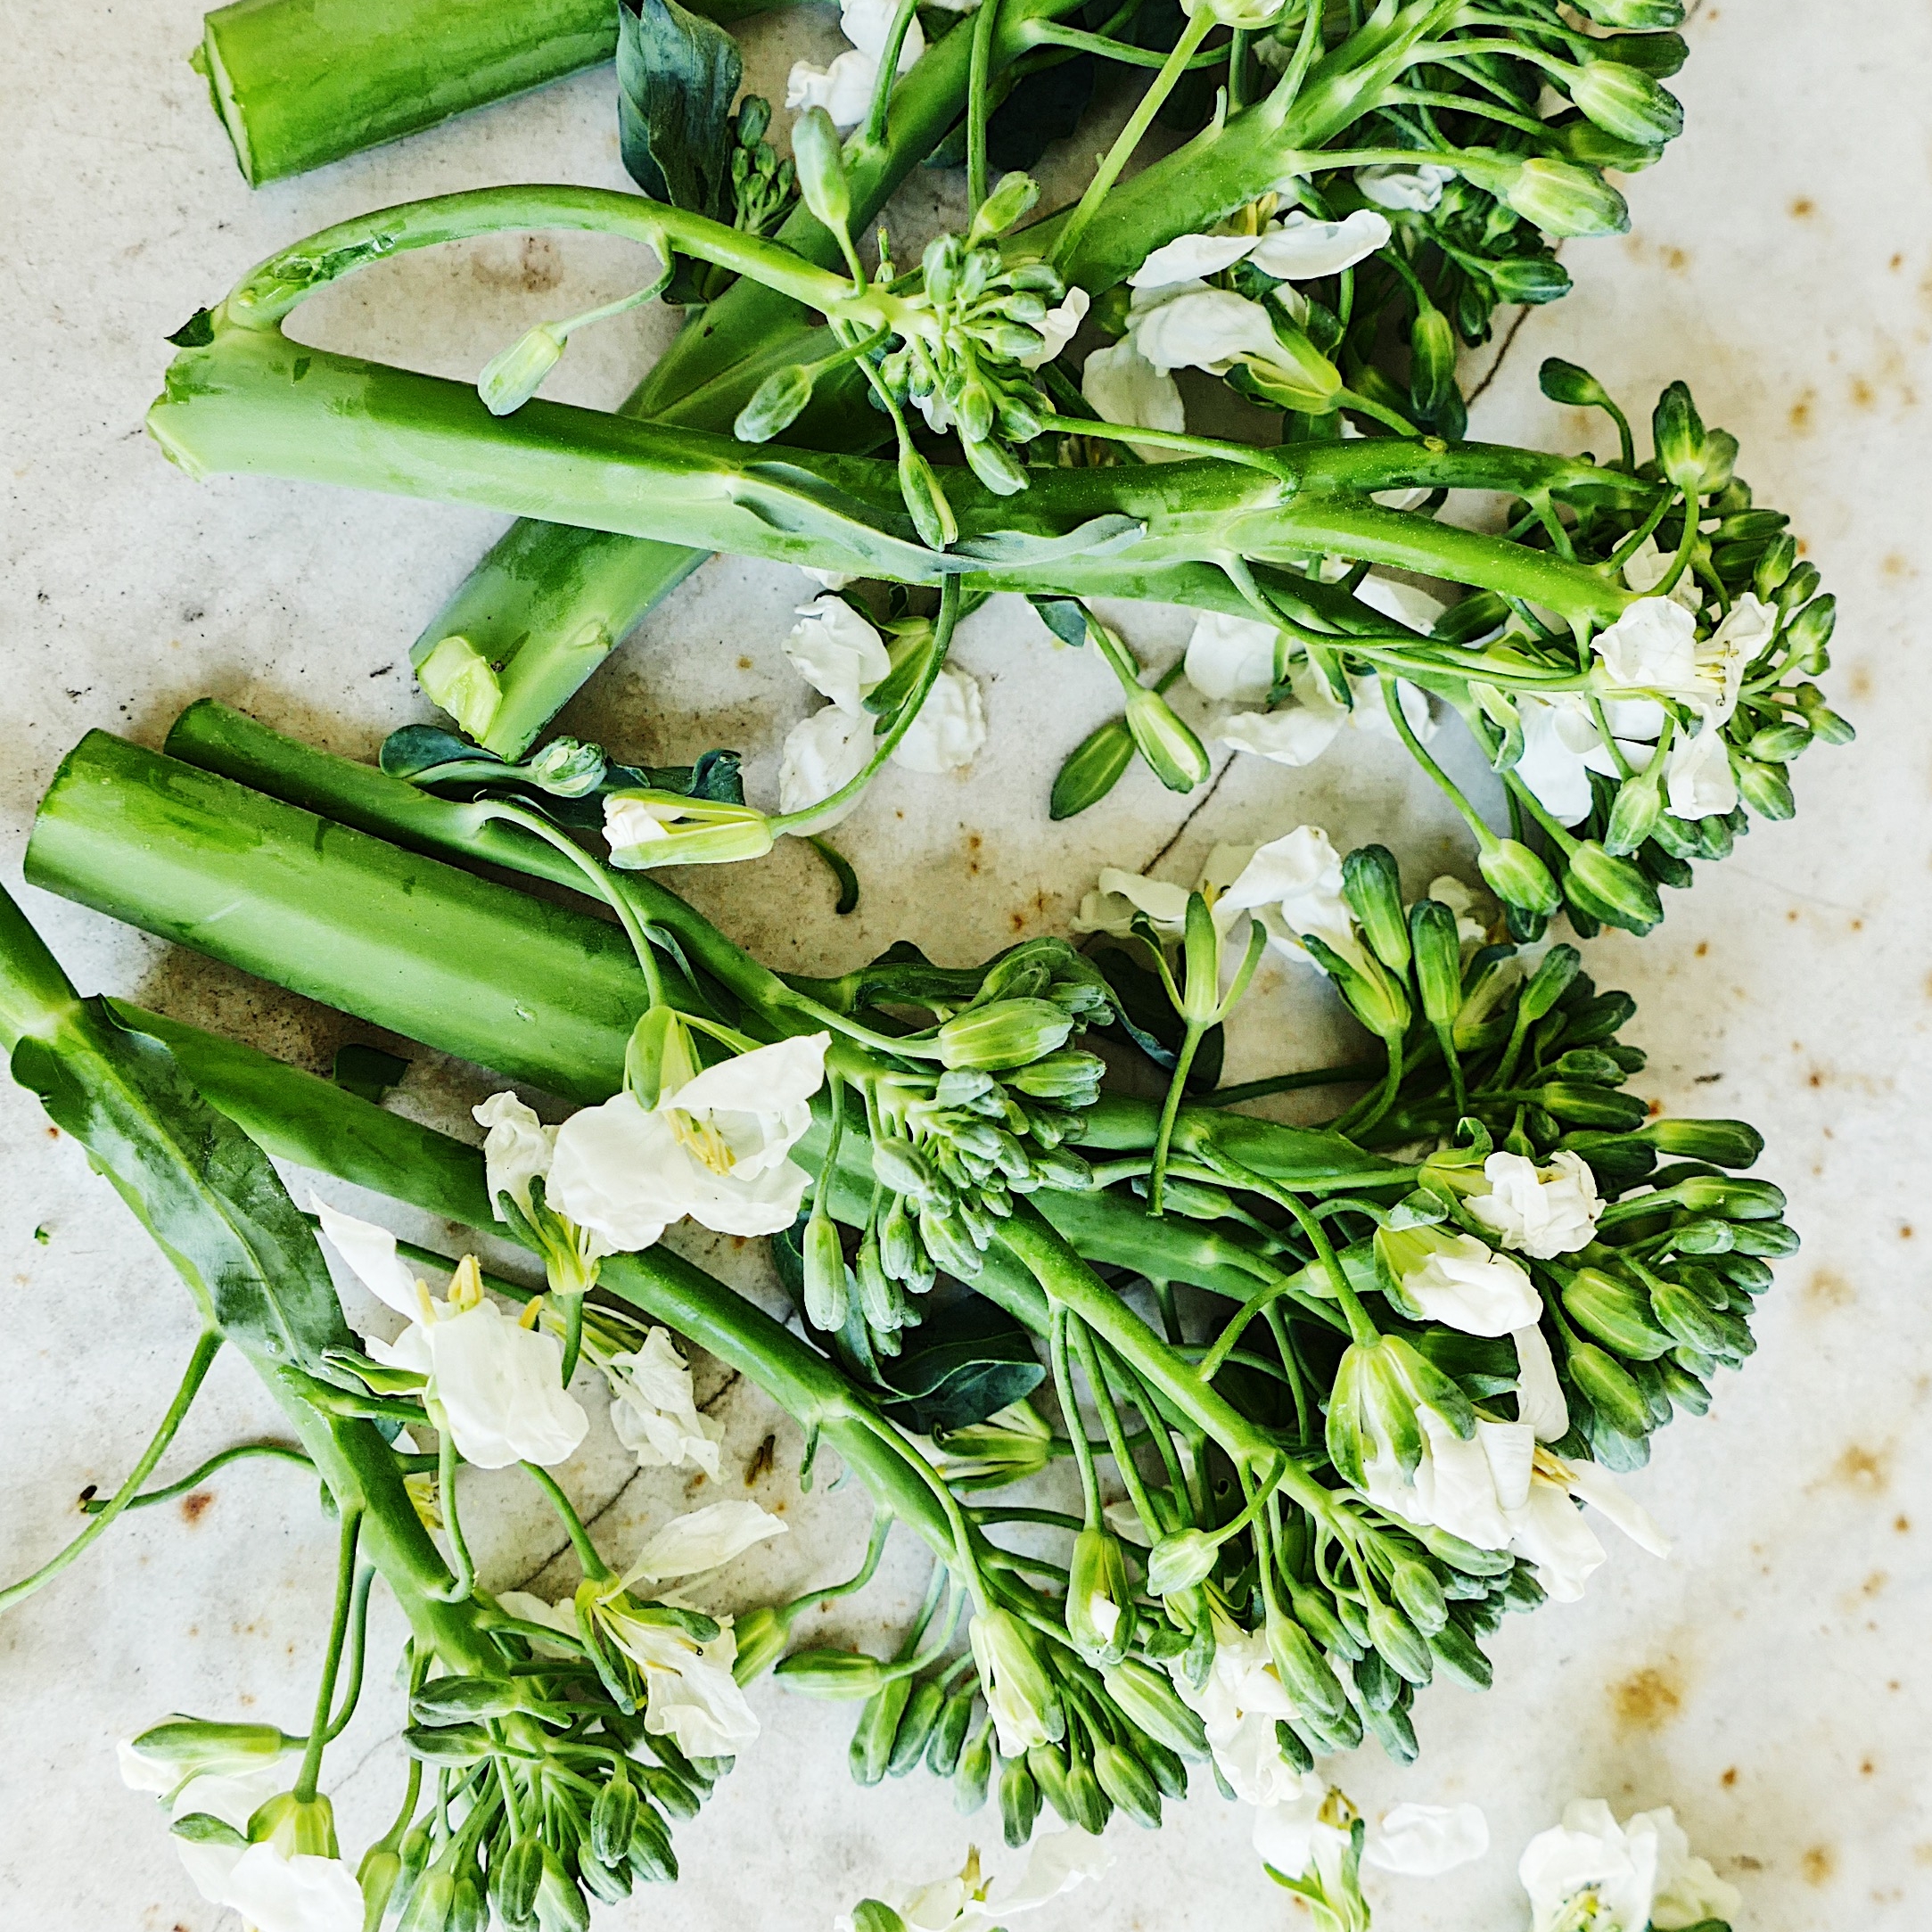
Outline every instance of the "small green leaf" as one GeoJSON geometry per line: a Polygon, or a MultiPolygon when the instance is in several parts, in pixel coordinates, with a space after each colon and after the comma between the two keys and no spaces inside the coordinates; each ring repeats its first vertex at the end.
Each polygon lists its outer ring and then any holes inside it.
{"type": "Polygon", "coordinates": [[[883,1404],[895,1418],[917,1434],[963,1428],[981,1422],[1032,1393],[1045,1377],[1030,1335],[1010,1314],[978,1296],[970,1295],[926,1313],[920,1328],[908,1332],[902,1354],[881,1364],[881,1382],[900,1398],[883,1404]]]}
{"type": "Polygon", "coordinates": [[[732,108],[744,71],[740,52],[729,33],[671,0],[620,0],[617,53],[620,138],[624,166],[646,196],[728,224],[734,212],[730,160],[736,139],[732,108]]]}
{"type": "Polygon", "coordinates": [[[210,312],[204,308],[197,310],[181,327],[165,338],[170,344],[181,348],[209,346],[215,340],[210,312]]]}

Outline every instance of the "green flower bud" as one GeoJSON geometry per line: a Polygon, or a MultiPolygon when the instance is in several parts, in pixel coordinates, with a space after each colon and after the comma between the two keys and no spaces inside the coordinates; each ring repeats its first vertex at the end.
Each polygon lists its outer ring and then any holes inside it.
{"type": "Polygon", "coordinates": [[[1065,1606],[1065,1627],[1078,1652],[1090,1665],[1115,1663],[1123,1658],[1132,1639],[1136,1615],[1120,1540],[1105,1529],[1087,1528],[1075,1539],[1065,1606]]]}
{"type": "Polygon", "coordinates": [[[365,1906],[365,1932],[380,1928],[388,1913],[389,1903],[395,1895],[402,1875],[402,1862],[399,1853],[379,1843],[370,1847],[364,1856],[357,1875],[365,1906]]]}
{"type": "Polygon", "coordinates": [[[1455,1620],[1449,1620],[1427,1640],[1437,1665],[1468,1688],[1476,1689],[1488,1689],[1493,1682],[1493,1667],[1469,1632],[1455,1620]]]}
{"type": "Polygon", "coordinates": [[[1158,1744],[1185,1758],[1201,1758],[1207,1755],[1206,1737],[1200,1718],[1182,1702],[1167,1676],[1138,1659],[1130,1657],[1117,1664],[1101,1666],[1101,1677],[1109,1698],[1138,1729],[1158,1744]]]}
{"type": "Polygon", "coordinates": [[[1153,1546],[1147,1559],[1147,1580],[1149,1591],[1163,1598],[1189,1591],[1204,1582],[1213,1572],[1219,1547],[1204,1531],[1188,1528],[1163,1537],[1153,1546]]]}
{"type": "Polygon", "coordinates": [[[824,1648],[811,1648],[795,1653],[777,1665],[775,1675],[785,1689],[823,1700],[845,1701],[872,1698],[886,1685],[885,1665],[869,1655],[824,1648]]]}
{"type": "Polygon", "coordinates": [[[1678,488],[1696,491],[1702,490],[1706,464],[1706,430],[1687,384],[1673,381],[1662,393],[1652,415],[1652,432],[1657,461],[1665,476],[1678,488]]]}
{"type": "Polygon", "coordinates": [[[893,1278],[888,1275],[882,1262],[878,1237],[876,1229],[868,1229],[862,1240],[852,1274],[862,1317],[872,1330],[888,1334],[902,1328],[904,1311],[893,1278]]]}
{"type": "Polygon", "coordinates": [[[965,1743],[953,1775],[953,1798],[955,1808],[963,1814],[974,1813],[984,1805],[988,1792],[992,1759],[991,1726],[986,1722],[965,1743]]]}
{"type": "Polygon", "coordinates": [[[1539,156],[1522,162],[1502,191],[1501,197],[1512,210],[1548,234],[1562,237],[1586,237],[1628,232],[1630,216],[1624,198],[1594,171],[1561,160],[1539,156]]]}
{"type": "Polygon", "coordinates": [[[427,1873],[411,1894],[398,1927],[398,1932],[448,1932],[452,1926],[455,1903],[456,1879],[448,1870],[440,1867],[427,1873]]]}
{"type": "Polygon", "coordinates": [[[1410,934],[1403,913],[1399,872],[1394,857],[1385,846],[1369,845],[1349,852],[1343,864],[1344,897],[1377,958],[1394,972],[1406,972],[1410,958],[1410,934]]]}
{"type": "Polygon", "coordinates": [[[1619,785],[1604,839],[1604,849],[1613,856],[1626,856],[1638,851],[1647,841],[1664,811],[1662,761],[1655,759],[1619,785]]]}
{"type": "Polygon", "coordinates": [[[1627,1132],[1640,1125],[1648,1114],[1647,1103],[1635,1097],[1610,1091],[1595,1086],[1549,1081],[1535,1089],[1539,1105],[1563,1123],[1627,1132]]]}
{"type": "Polygon", "coordinates": [[[1098,1780],[1091,1764],[1082,1757],[1075,1756],[1068,1770],[1065,1789],[1068,1808],[1065,1814],[1070,1823],[1089,1835],[1098,1836],[1104,1831],[1113,1811],[1112,1802],[1098,1780]]]}
{"type": "Polygon", "coordinates": [[[1584,168],[1628,173],[1640,172],[1662,159],[1662,146],[1634,143],[1607,132],[1587,119],[1581,117],[1550,129],[1563,157],[1584,168]]]}
{"type": "Polygon", "coordinates": [[[1017,494],[1027,487],[1025,473],[1008,451],[990,439],[980,440],[961,438],[961,448],[974,475],[993,494],[1003,497],[1017,494]]]}
{"type": "Polygon", "coordinates": [[[936,1777],[950,1778],[959,1767],[975,1698],[975,1687],[970,1682],[947,1698],[933,1727],[926,1752],[926,1766],[936,1777]]]}
{"type": "Polygon", "coordinates": [[[791,1619],[780,1615],[777,1607],[764,1605],[736,1616],[734,1624],[736,1652],[732,1671],[736,1681],[742,1686],[753,1681],[777,1663],[791,1638],[791,1619]]]}
{"type": "Polygon", "coordinates": [[[1349,1702],[1339,1681],[1308,1633],[1300,1624],[1270,1605],[1266,1625],[1270,1653],[1278,1678],[1297,1711],[1320,1729],[1341,1722],[1349,1702]]]}
{"type": "Polygon", "coordinates": [[[908,441],[901,445],[898,461],[898,480],[901,497],[922,542],[933,550],[943,550],[958,537],[957,521],[938,476],[926,458],[908,441]]]}
{"type": "Polygon", "coordinates": [[[1049,800],[1049,817],[1056,822],[1079,815],[1109,793],[1132,760],[1135,742],[1124,715],[1108,719],[1089,735],[1067,759],[1056,777],[1049,800]]]}
{"type": "Polygon", "coordinates": [[[1434,1028],[1445,1029],[1452,1024],[1463,1002],[1460,951],[1454,913],[1443,902],[1426,898],[1410,907],[1410,929],[1418,989],[1425,1015],[1434,1028]]]}
{"type": "Polygon", "coordinates": [[[999,1721],[1002,1736],[1017,1735],[1039,1742],[1054,1742],[1065,1734],[1065,1720],[1052,1679],[1040,1656],[1035,1637],[1014,1613],[996,1607],[976,1614],[969,1622],[968,1639],[985,1701],[999,1721]]]}
{"type": "Polygon", "coordinates": [[[1805,719],[1817,737],[1825,744],[1837,745],[1853,743],[1857,734],[1851,723],[1828,708],[1816,686],[1807,684],[1798,687],[1797,697],[1805,719]]]}
{"type": "Polygon", "coordinates": [[[1571,1377],[1599,1418],[1622,1435],[1640,1441],[1651,1428],[1648,1409],[1640,1388],[1624,1368],[1601,1349],[1587,1344],[1570,1352],[1567,1364],[1571,1377]]]}
{"type": "Polygon", "coordinates": [[[1040,193],[1038,182],[1024,172],[1015,170],[1000,177],[972,220],[966,239],[967,248],[974,248],[1001,234],[1023,218],[1037,202],[1040,193]]]}
{"type": "Polygon", "coordinates": [[[1062,1049],[1017,1069],[1008,1076],[1007,1084],[1027,1096],[1079,1106],[1090,1106],[1098,1095],[1100,1082],[1105,1072],[1105,1063],[1098,1056],[1078,1049],[1062,1049]]]}
{"type": "Polygon", "coordinates": [[[908,1699],[895,1732],[885,1767],[890,1776],[904,1776],[917,1767],[924,1754],[946,1700],[946,1693],[935,1680],[926,1680],[916,1685],[908,1699]]]}
{"type": "Polygon", "coordinates": [[[953,405],[961,439],[969,441],[982,441],[991,433],[993,423],[993,403],[991,392],[982,382],[970,376],[962,385],[953,405]]]}
{"type": "Polygon", "coordinates": [[[1664,917],[1656,888],[1638,866],[1627,859],[1613,857],[1596,841],[1584,841],[1570,854],[1563,882],[1566,895],[1575,908],[1590,917],[1641,934],[1652,929],[1664,917]]]}
{"type": "Polygon", "coordinates": [[[1747,757],[1783,766],[1807,749],[1813,736],[1811,725],[1801,718],[1759,728],[1754,733],[1745,747],[1747,757]]]}
{"type": "Polygon", "coordinates": [[[569,1877],[560,1858],[547,1846],[543,1853],[543,1871],[538,1888],[537,1916],[540,1932],[589,1932],[590,1921],[588,1908],[577,1884],[569,1877]]]}
{"type": "Polygon", "coordinates": [[[567,337],[552,325],[538,325],[489,361],[477,381],[477,392],[490,415],[500,417],[514,412],[529,400],[564,353],[567,337]]]}
{"type": "Polygon", "coordinates": [[[1657,1320],[1667,1332],[1669,1344],[1687,1346],[1720,1359],[1729,1353],[1731,1338],[1719,1314],[1685,1286],[1661,1277],[1652,1287],[1650,1300],[1657,1320]]]}
{"type": "Polygon", "coordinates": [[[834,1334],[844,1327],[848,1305],[848,1273],[838,1224],[823,1213],[815,1213],[808,1221],[803,1244],[803,1271],[806,1315],[816,1328],[834,1334]]]}
{"type": "Polygon", "coordinates": [[[1828,595],[1814,598],[1788,621],[1786,632],[1796,669],[1808,675],[1819,675],[1829,665],[1827,647],[1834,631],[1837,608],[1835,596],[1828,595]]]}
{"type": "Polygon", "coordinates": [[[1301,934],[1302,946],[1329,977],[1351,1009],[1368,1030],[1384,1040],[1399,1040],[1406,1033],[1411,1016],[1410,1004],[1404,988],[1371,955],[1365,955],[1360,966],[1343,957],[1317,934],[1301,934]]]}
{"type": "Polygon", "coordinates": [[[849,1768],[854,1781],[867,1788],[878,1784],[884,1777],[900,1722],[911,1694],[910,1679],[901,1676],[884,1683],[864,1706],[849,1747],[849,1768]]]}
{"type": "Polygon", "coordinates": [[[763,381],[733,422],[733,433],[740,441],[764,443],[791,425],[810,400],[814,387],[814,371],[805,365],[792,365],[776,371],[763,381]]]}
{"type": "Polygon", "coordinates": [[[1653,147],[1669,143],[1682,131],[1683,110],[1678,99],[1644,71],[1610,60],[1591,60],[1568,83],[1573,100],[1591,122],[1611,135],[1640,146],[1653,147]]]}
{"type": "Polygon", "coordinates": [[[410,1700],[412,1721],[420,1725],[439,1726],[503,1717],[528,1706],[522,1680],[456,1676],[440,1678],[424,1685],[410,1700]]]}
{"type": "Polygon", "coordinates": [[[1482,263],[1482,272],[1500,300],[1507,303],[1532,306],[1546,304],[1567,295],[1572,285],[1571,278],[1560,262],[1547,255],[1537,254],[1492,259],[1482,263]]]}
{"type": "Polygon", "coordinates": [[[605,1865],[615,1865],[627,1857],[639,1807],[637,1794],[624,1772],[621,1759],[592,1805],[590,1821],[590,1844],[596,1857],[605,1865]]]}
{"type": "Polygon", "coordinates": [[[821,107],[812,107],[794,119],[792,129],[793,154],[802,198],[810,213],[835,236],[847,233],[851,201],[840,136],[828,113],[821,107]]]}
{"type": "Polygon", "coordinates": [[[942,1065],[948,1068],[1008,1069],[1021,1067],[1053,1053],[1063,1045],[1073,1029],[1073,1020],[1057,1004],[1040,999],[1001,999],[965,1010],[941,1026],[937,1036],[942,1065]]]}
{"type": "Polygon", "coordinates": [[[1578,0],[1580,10],[1599,24],[1614,29],[1638,31],[1674,29],[1681,24],[1684,17],[1683,0],[1578,0]]]}
{"type": "Polygon", "coordinates": [[[415,668],[416,681],[426,696],[451,715],[464,733],[479,741],[486,735],[501,703],[501,688],[495,669],[467,638],[457,633],[442,637],[415,668]]]}
{"type": "Polygon", "coordinates": [[[1447,1601],[1443,1585],[1432,1569],[1426,1564],[1409,1555],[1397,1559],[1390,1583],[1396,1602],[1422,1635],[1432,1640],[1448,1620],[1447,1601]]]}
{"type": "Polygon", "coordinates": [[[1111,1741],[1103,1739],[1096,1751],[1093,1770],[1100,1788],[1117,1807],[1146,1829],[1158,1829],[1161,1823],[1161,1790],[1147,1767],[1136,1757],[1111,1741]]]}
{"type": "Polygon", "coordinates": [[[1327,1447],[1337,1472],[1356,1487],[1364,1486],[1366,1459],[1370,1449],[1394,1455],[1405,1476],[1417,1468],[1426,1443],[1417,1410],[1427,1406],[1464,1441],[1473,1435],[1475,1416],[1467,1396],[1448,1376],[1400,1336],[1380,1336],[1370,1341],[1352,1343],[1344,1353],[1335,1377],[1326,1425],[1327,1447]]]}
{"type": "Polygon", "coordinates": [[[276,1728],[263,1724],[221,1723],[175,1717],[144,1731],[128,1743],[127,1752],[157,1772],[177,1783],[199,1775],[234,1777],[257,1771],[300,1746],[276,1728]]]}
{"type": "Polygon", "coordinates": [[[1455,332],[1447,317],[1430,304],[1418,308],[1410,329],[1410,395],[1417,412],[1425,417],[1433,417],[1454,385],[1457,344],[1455,332]]]}
{"type": "Polygon", "coordinates": [[[851,1915],[852,1932],[908,1932],[907,1923],[897,1911],[880,1901],[867,1898],[856,1905],[851,1915]]]}
{"type": "Polygon", "coordinates": [[[1031,1837],[1040,1809],[1040,1790],[1024,1758],[1015,1758],[1002,1763],[999,1794],[1004,1835],[1007,1846],[1016,1849],[1025,1845],[1031,1837]]]}
{"type": "Polygon", "coordinates": [[[1542,917],[1553,913],[1560,903],[1560,893],[1545,864],[1528,847],[1514,840],[1499,840],[1478,854],[1477,867],[1485,883],[1504,903],[1542,917]]]}
{"type": "Polygon", "coordinates": [[[1374,1649],[1394,1671],[1409,1682],[1422,1686],[1429,1681],[1434,1665],[1427,1643],[1396,1606],[1372,1597],[1365,1606],[1370,1638],[1374,1649]]]}
{"type": "Polygon", "coordinates": [[[1343,387],[1340,372],[1302,330],[1290,324],[1278,310],[1271,310],[1270,317],[1277,344],[1265,359],[1253,356],[1244,357],[1238,366],[1246,373],[1247,389],[1280,408],[1320,416],[1334,412],[1343,387]]]}
{"type": "Polygon", "coordinates": [[[1796,815],[1796,802],[1785,767],[1732,754],[1731,762],[1741,796],[1752,810],[1771,820],[1785,820],[1796,815]]]}
{"type": "Polygon", "coordinates": [[[1677,1339],[1652,1319],[1648,1295],[1637,1286],[1592,1267],[1580,1270],[1561,1290],[1564,1308],[1578,1327],[1599,1339],[1622,1356],[1634,1360],[1654,1360],[1665,1354],[1677,1339]]]}

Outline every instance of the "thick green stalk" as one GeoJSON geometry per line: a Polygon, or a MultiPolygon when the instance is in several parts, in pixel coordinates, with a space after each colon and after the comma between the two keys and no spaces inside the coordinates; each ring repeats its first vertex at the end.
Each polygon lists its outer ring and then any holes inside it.
{"type": "Polygon", "coordinates": [[[1278,473],[1209,460],[1099,470],[1038,470],[1019,495],[999,498],[963,473],[950,473],[948,489],[963,537],[950,554],[925,549],[906,518],[892,463],[769,448],[536,400],[505,419],[490,416],[471,386],[298,346],[275,329],[217,325],[212,342],[180,350],[148,425],[173,458],[190,471],[276,474],[523,511],[652,538],[926,585],[966,570],[989,588],[1237,603],[1217,559],[1290,563],[1313,551],[1346,555],[1495,590],[1580,621],[1612,621],[1635,596],[1590,570],[1517,543],[1377,506],[1353,488],[1386,489],[1391,471],[1418,482],[1510,490],[1557,487],[1643,500],[1654,486],[1574,462],[1485,446],[1407,445],[1398,458],[1372,445],[1282,448],[1278,473]],[[1140,533],[1098,520],[1123,517],[1143,525],[1140,533]]]}
{"type": "MultiPolygon", "coordinates": [[[[203,74],[244,178],[253,186],[290,176],[422,130],[463,111],[530,89],[612,57],[618,38],[614,0],[237,0],[209,13],[192,63],[203,74]]],[[[775,0],[691,0],[695,12],[726,23],[760,11],[775,0]]]]}

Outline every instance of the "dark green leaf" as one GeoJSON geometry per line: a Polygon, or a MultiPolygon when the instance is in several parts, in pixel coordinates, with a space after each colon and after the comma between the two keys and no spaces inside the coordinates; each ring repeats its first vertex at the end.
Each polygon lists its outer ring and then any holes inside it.
{"type": "MultiPolygon", "coordinates": [[[[378,757],[379,769],[388,776],[407,779],[443,766],[477,767],[474,776],[486,778],[505,763],[501,759],[451,732],[432,725],[412,723],[391,733],[382,744],[378,757]]],[[[466,769],[459,776],[473,776],[466,769]]]]}
{"type": "Polygon", "coordinates": [[[347,1043],[338,1048],[333,1060],[332,1076],[336,1085],[361,1098],[376,1104],[402,1081],[411,1063],[407,1058],[366,1043],[347,1043]]]}
{"type": "Polygon", "coordinates": [[[1084,53],[1024,78],[988,119],[987,150],[990,169],[997,174],[1013,170],[1031,170],[1048,144],[1073,136],[1091,102],[1098,63],[1092,55],[1084,53]]]}
{"type": "Polygon", "coordinates": [[[621,150],[626,169],[646,196],[728,224],[734,212],[729,159],[736,139],[731,109],[742,78],[743,62],[735,41],[722,28],[687,11],[675,0],[620,0],[617,59],[621,150]]]}
{"type": "Polygon", "coordinates": [[[182,326],[165,339],[172,345],[182,348],[205,347],[212,343],[214,335],[210,313],[207,308],[200,308],[182,326]]]}
{"type": "Polygon", "coordinates": [[[834,909],[839,916],[849,915],[856,909],[859,902],[860,888],[858,875],[849,861],[825,839],[817,836],[808,839],[809,843],[832,872],[840,888],[834,909]]]}
{"type": "Polygon", "coordinates": [[[12,1076],[39,1097],[53,1121],[80,1142],[226,1331],[249,1351],[319,1372],[325,1350],[354,1344],[314,1236],[265,1155],[238,1127],[203,1101],[160,1040],[125,1028],[103,1001],[92,1000],[50,1039],[23,1037],[12,1057],[12,1076]]]}
{"type": "Polygon", "coordinates": [[[908,1333],[902,1354],[881,1365],[882,1384],[902,1399],[884,1403],[889,1412],[917,1434],[964,1427],[982,1421],[1029,1394],[1045,1378],[1028,1332],[1009,1313],[975,1295],[928,1311],[920,1328],[908,1333]]]}
{"type": "MultiPolygon", "coordinates": [[[[1122,948],[1103,942],[1089,956],[1114,991],[1118,1023],[1100,1030],[1104,1036],[1132,1044],[1163,1070],[1172,1071],[1184,1037],[1184,1024],[1174,1011],[1161,980],[1122,948]]],[[[1219,1024],[1204,1034],[1187,1078],[1187,1091],[1196,1093],[1211,1092],[1219,1083],[1223,1061],[1224,1031],[1219,1024]]]]}
{"type": "Polygon", "coordinates": [[[1088,636],[1085,609],[1077,599],[1041,594],[1028,594],[1028,600],[1048,629],[1063,643],[1074,647],[1082,647],[1088,636]]]}

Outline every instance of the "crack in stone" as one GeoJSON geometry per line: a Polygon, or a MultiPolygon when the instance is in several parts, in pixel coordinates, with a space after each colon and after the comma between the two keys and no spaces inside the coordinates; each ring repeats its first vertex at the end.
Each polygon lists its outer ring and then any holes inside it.
{"type": "Polygon", "coordinates": [[[1175,847],[1189,828],[1197,816],[1212,801],[1226,778],[1235,767],[1238,753],[1231,753],[1201,797],[1191,806],[1172,834],[1156,852],[1140,869],[1144,875],[1149,874],[1175,847]]]}

